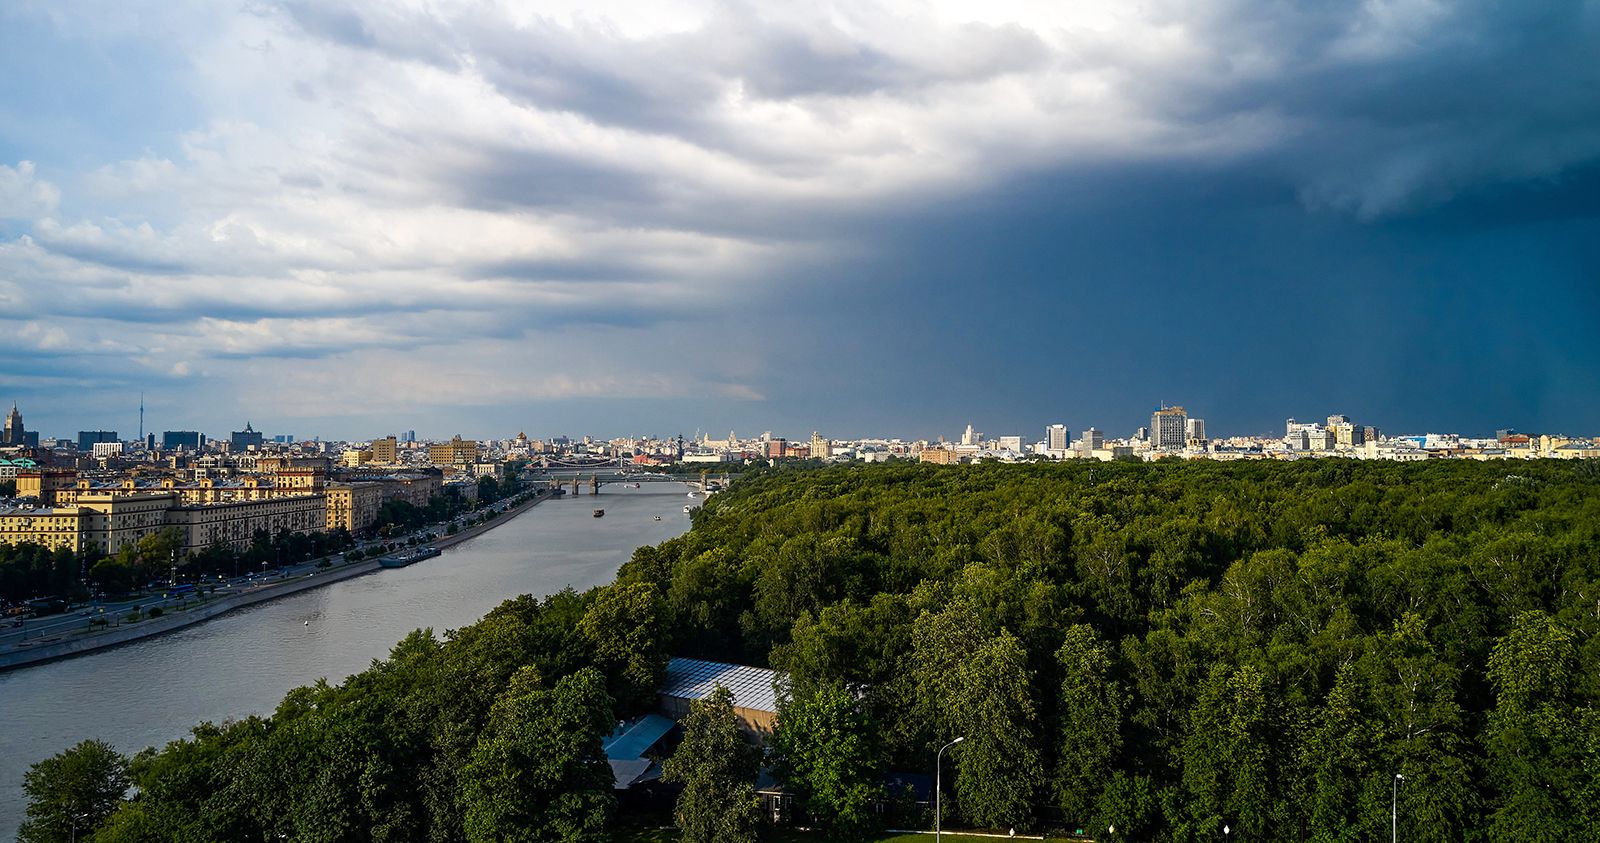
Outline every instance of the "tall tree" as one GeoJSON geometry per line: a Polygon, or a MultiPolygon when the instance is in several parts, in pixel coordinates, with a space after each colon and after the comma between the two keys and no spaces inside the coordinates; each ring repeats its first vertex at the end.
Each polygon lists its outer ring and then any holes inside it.
{"type": "Polygon", "coordinates": [[[604,678],[592,667],[563,678],[546,691],[535,668],[519,669],[492,709],[488,723],[462,775],[466,839],[470,841],[560,841],[570,843],[602,839],[616,800],[612,793],[613,774],[601,748],[601,739],[612,729],[611,702],[605,691],[604,678]]]}
{"type": "Polygon", "coordinates": [[[1079,624],[1068,628],[1055,657],[1061,671],[1061,696],[1058,704],[1059,744],[1054,782],[1056,802],[1068,822],[1081,822],[1095,817],[1097,805],[1113,771],[1122,745],[1121,733],[1126,696],[1120,683],[1111,676],[1112,661],[1107,646],[1091,626],[1079,624]]]}
{"type": "Polygon", "coordinates": [[[1573,698],[1577,656],[1574,633],[1541,610],[1518,613],[1508,634],[1495,645],[1489,659],[1489,676],[1496,694],[1496,706],[1489,714],[1485,737],[1489,776],[1497,791],[1499,805],[1490,818],[1491,837],[1509,840],[1600,840],[1600,830],[1584,818],[1584,797],[1593,790],[1599,773],[1585,756],[1585,718],[1573,698]]]}
{"type": "Polygon", "coordinates": [[[108,743],[100,740],[85,740],[74,746],[33,765],[24,775],[23,790],[29,800],[24,821],[17,832],[20,843],[63,843],[77,836],[84,836],[103,823],[117,807],[129,787],[127,760],[108,743]]]}
{"type": "Polygon", "coordinates": [[[1037,740],[1038,718],[1033,700],[1026,652],[1018,638],[1003,630],[1000,634],[984,642],[961,666],[958,677],[959,689],[955,707],[965,741],[956,760],[958,771],[955,783],[962,815],[976,824],[999,827],[1028,826],[1034,815],[1034,798],[1044,785],[1044,773],[1037,740]]]}
{"type": "Polygon", "coordinates": [[[662,602],[658,589],[652,582],[637,582],[625,584],[616,584],[600,590],[578,626],[579,633],[593,647],[595,663],[609,679],[611,691],[621,711],[628,712],[648,707],[652,703],[668,662],[661,620],[662,602]]]}
{"type": "Polygon", "coordinates": [[[760,803],[754,787],[759,771],[759,755],[738,727],[730,690],[719,685],[709,697],[694,701],[681,723],[683,738],[679,748],[664,767],[663,780],[684,785],[676,805],[676,818],[684,843],[754,843],[760,815],[760,803]]]}
{"type": "Polygon", "coordinates": [[[769,747],[779,779],[795,787],[813,823],[831,830],[837,838],[857,839],[874,825],[873,805],[882,794],[880,758],[872,727],[857,695],[840,682],[825,682],[795,689],[779,698],[778,724],[769,747]]]}
{"type": "Polygon", "coordinates": [[[1240,840],[1268,840],[1276,838],[1277,807],[1282,805],[1275,781],[1276,746],[1282,738],[1267,681],[1261,670],[1249,665],[1230,671],[1219,665],[1207,680],[1191,718],[1183,758],[1182,780],[1189,796],[1189,812],[1193,833],[1213,840],[1226,824],[1238,832],[1240,840]]]}

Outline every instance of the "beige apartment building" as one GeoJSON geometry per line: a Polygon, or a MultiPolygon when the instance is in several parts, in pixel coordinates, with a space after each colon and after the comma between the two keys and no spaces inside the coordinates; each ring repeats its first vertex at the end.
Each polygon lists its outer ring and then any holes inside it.
{"type": "Polygon", "coordinates": [[[398,461],[398,439],[394,436],[389,436],[382,439],[373,440],[371,444],[371,462],[386,465],[393,464],[398,461]]]}
{"type": "Polygon", "coordinates": [[[323,490],[327,500],[326,529],[330,531],[342,528],[354,534],[369,528],[376,522],[381,506],[389,496],[389,488],[383,482],[355,482],[351,483],[330,483],[323,490]]]}
{"type": "Polygon", "coordinates": [[[77,495],[74,505],[49,508],[0,510],[0,541],[11,544],[29,542],[80,552],[94,550],[110,555],[164,529],[175,528],[181,533],[181,552],[186,555],[220,543],[243,551],[258,528],[274,535],[282,529],[299,535],[326,529],[326,498],[321,494],[286,495],[264,499],[205,504],[185,504],[180,494],[169,491],[140,494],[93,493],[77,495]]]}
{"type": "Polygon", "coordinates": [[[476,441],[464,440],[457,434],[450,442],[433,444],[428,446],[428,460],[435,465],[470,465],[478,462],[478,447],[476,441]]]}

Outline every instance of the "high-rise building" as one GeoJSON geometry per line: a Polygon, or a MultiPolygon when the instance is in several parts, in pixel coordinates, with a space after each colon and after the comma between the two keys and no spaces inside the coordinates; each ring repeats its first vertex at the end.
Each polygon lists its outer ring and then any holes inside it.
{"type": "Polygon", "coordinates": [[[960,444],[969,446],[978,444],[979,434],[976,433],[972,425],[969,422],[962,436],[960,444]]]}
{"type": "Polygon", "coordinates": [[[196,431],[163,431],[161,442],[162,450],[174,450],[180,447],[185,447],[196,450],[203,448],[204,435],[196,431]]]}
{"type": "Polygon", "coordinates": [[[20,446],[28,444],[28,440],[22,418],[15,401],[4,423],[3,438],[0,443],[7,446],[20,446]]]}
{"type": "Polygon", "coordinates": [[[1053,424],[1046,428],[1046,450],[1053,453],[1066,451],[1070,442],[1070,432],[1064,424],[1053,424]]]}
{"type": "Polygon", "coordinates": [[[1183,407],[1165,407],[1153,413],[1150,431],[1150,443],[1154,449],[1182,449],[1185,443],[1187,420],[1187,414],[1183,407]]]}
{"type": "Polygon", "coordinates": [[[1204,419],[1192,418],[1186,421],[1185,437],[1187,441],[1203,441],[1207,439],[1204,419]]]}
{"type": "Polygon", "coordinates": [[[1091,427],[1086,430],[1082,439],[1082,443],[1084,450],[1088,451],[1103,450],[1105,446],[1103,433],[1096,428],[1091,427]]]}
{"type": "Polygon", "coordinates": [[[91,452],[95,444],[115,442],[119,441],[117,431],[101,431],[79,431],[77,437],[77,449],[81,452],[87,453],[91,452]]]}
{"type": "Polygon", "coordinates": [[[416,432],[413,430],[407,430],[401,434],[400,440],[408,444],[416,442],[416,432]]]}
{"type": "Polygon", "coordinates": [[[392,464],[398,461],[397,452],[398,441],[396,437],[392,435],[384,438],[373,440],[371,444],[372,462],[380,464],[392,464]]]}
{"type": "Polygon", "coordinates": [[[264,443],[264,438],[262,434],[254,430],[251,424],[247,421],[244,431],[235,431],[230,433],[230,452],[243,452],[248,450],[252,447],[259,449],[264,443]]]}
{"type": "Polygon", "coordinates": [[[811,458],[821,458],[825,459],[832,456],[831,445],[831,441],[823,437],[819,433],[814,432],[811,438],[811,449],[810,454],[811,458]]]}

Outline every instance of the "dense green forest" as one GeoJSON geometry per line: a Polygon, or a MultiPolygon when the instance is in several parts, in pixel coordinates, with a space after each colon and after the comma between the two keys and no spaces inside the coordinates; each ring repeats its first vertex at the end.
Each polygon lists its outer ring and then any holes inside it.
{"type": "MultiPolygon", "coordinates": [[[[272,717],[198,728],[193,737],[131,760],[136,796],[97,813],[95,840],[597,840],[618,820],[598,744],[615,719],[646,709],[667,655],[707,657],[780,668],[793,676],[767,760],[808,802],[813,818],[846,836],[870,827],[884,771],[931,772],[935,750],[959,735],[967,740],[946,754],[947,824],[1040,830],[1083,827],[1098,839],[1169,841],[1230,840],[1386,840],[1394,797],[1404,840],[1600,840],[1600,466],[1586,463],[1377,463],[1319,460],[1299,462],[837,467],[753,472],[705,503],[685,536],[636,552],[607,589],[509,601],[476,625],[441,636],[419,631],[349,682],[293,691],[272,717]]],[[[49,788],[39,789],[29,826],[48,840],[49,788]]]]}

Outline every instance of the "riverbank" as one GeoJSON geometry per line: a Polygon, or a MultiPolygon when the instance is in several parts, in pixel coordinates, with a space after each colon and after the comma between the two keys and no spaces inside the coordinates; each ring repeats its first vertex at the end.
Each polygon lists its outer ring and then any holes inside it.
{"type": "MultiPolygon", "coordinates": [[[[201,601],[192,606],[166,612],[161,615],[93,631],[83,631],[16,644],[0,650],[0,672],[90,653],[186,628],[239,609],[382,570],[379,558],[352,562],[337,562],[333,566],[201,601]]],[[[483,523],[428,543],[440,550],[466,542],[509,520],[555,495],[547,490],[540,490],[528,501],[483,523]]]]}

